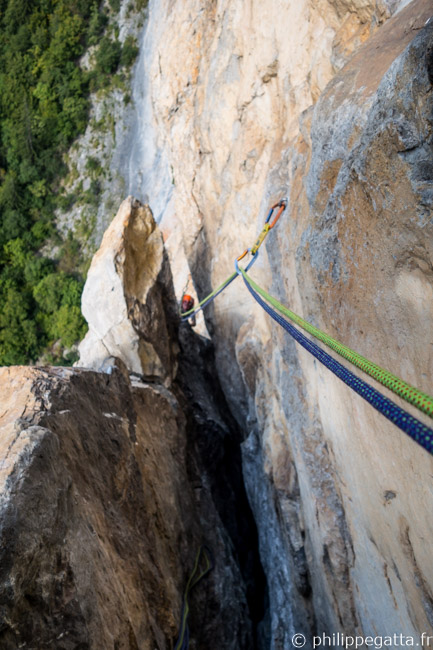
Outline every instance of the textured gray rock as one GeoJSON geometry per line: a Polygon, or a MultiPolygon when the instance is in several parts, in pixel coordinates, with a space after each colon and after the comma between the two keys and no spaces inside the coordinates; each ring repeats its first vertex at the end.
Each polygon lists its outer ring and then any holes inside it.
{"type": "MultiPolygon", "coordinates": [[[[241,4],[230,0],[215,4],[151,2],[149,30],[155,19],[155,39],[146,56],[151,118],[146,122],[158,147],[154,170],[163,159],[173,178],[172,192],[164,194],[166,207],[161,223],[171,259],[186,258],[199,296],[220,283],[233,268],[233,260],[255,237],[270,203],[289,193],[289,208],[269,238],[254,269],[254,277],[282,301],[327,332],[431,394],[433,353],[430,324],[432,320],[431,107],[431,3],[426,0],[397,3],[354,2],[241,4]]],[[[231,409],[245,432],[243,469],[259,530],[260,549],[267,575],[271,608],[263,633],[272,648],[284,648],[302,616],[316,631],[374,634],[405,633],[417,638],[432,629],[431,611],[433,576],[426,543],[432,533],[430,478],[433,464],[428,455],[364,404],[302,351],[252,305],[239,280],[206,312],[206,324],[216,346],[218,372],[231,409]]],[[[177,267],[186,280],[188,267],[177,267]]],[[[154,200],[164,204],[162,192],[154,200]]]]}
{"type": "MultiPolygon", "coordinates": [[[[0,500],[0,646],[5,649],[54,647],[59,650],[76,648],[137,649],[171,648],[177,634],[183,590],[200,544],[205,542],[212,548],[216,566],[204,583],[191,596],[191,647],[251,648],[252,641],[245,585],[232,549],[236,541],[236,518],[231,504],[218,497],[209,484],[206,465],[208,452],[224,457],[220,441],[231,433],[225,418],[218,413],[218,404],[206,395],[206,381],[196,368],[196,381],[202,386],[200,395],[188,388],[195,404],[193,409],[179,386],[172,393],[161,384],[130,380],[124,364],[111,360],[101,373],[79,369],[42,369],[16,368],[0,370],[2,389],[0,500]],[[235,518],[229,532],[223,518],[235,518]]],[[[188,346],[190,360],[198,348],[192,340],[188,346]]],[[[200,367],[199,355],[193,361],[200,367]]]]}
{"type": "MultiPolygon", "coordinates": [[[[430,82],[428,76],[432,31],[430,24],[422,29],[430,11],[428,3],[414,3],[380,30],[327,88],[311,114],[311,152],[301,158],[302,142],[291,182],[291,196],[297,196],[285,225],[278,230],[270,259],[273,292],[321,328],[429,392],[433,373],[431,346],[431,291],[432,228],[426,168],[431,127],[430,82]],[[290,277],[281,272],[281,261],[286,253],[296,264],[290,277]],[[405,39],[414,41],[404,50],[405,39]]],[[[432,459],[355,398],[314,362],[295,350],[286,336],[276,331],[274,341],[281,350],[293,350],[284,360],[274,359],[273,384],[279,387],[283,417],[272,415],[276,405],[264,411],[273,424],[262,423],[263,445],[267,450],[266,431],[285,420],[300,487],[301,519],[306,531],[305,548],[317,630],[390,634],[397,629],[417,640],[422,632],[431,629],[430,608],[431,576],[422,541],[431,529],[429,497],[414,484],[412,472],[428,477],[432,459]],[[399,502],[384,499],[391,484],[398,487],[399,502]],[[422,523],[416,511],[423,511],[422,523]]],[[[272,441],[269,461],[274,469],[281,454],[272,441]]],[[[267,395],[266,380],[259,389],[267,395]]]]}
{"type": "MultiPolygon", "coordinates": [[[[57,225],[66,234],[70,230],[82,246],[84,256],[89,259],[98,247],[118,205],[129,192],[125,192],[125,160],[119,153],[119,148],[130,128],[134,130],[134,109],[129,88],[136,66],[136,62],[130,69],[123,67],[111,80],[111,85],[92,94],[90,98],[89,121],[85,132],[73,144],[64,157],[64,162],[69,171],[63,182],[65,194],[69,194],[73,206],[64,212],[59,210],[57,216],[57,225]],[[96,164],[96,168],[89,168],[89,158],[96,164]]],[[[117,13],[111,6],[111,21],[108,29],[110,33],[115,29],[117,39],[124,45],[126,38],[135,39],[139,47],[141,45],[147,16],[146,8],[142,2],[120,0],[117,13]]],[[[95,69],[95,48],[91,47],[82,59],[80,64],[86,69],[95,69]]]]}
{"type": "Polygon", "coordinates": [[[114,369],[109,375],[77,370],[2,369],[3,403],[9,411],[7,423],[2,422],[2,446],[9,451],[3,455],[3,479],[1,519],[2,578],[1,583],[2,623],[0,635],[2,647],[111,648],[166,647],[166,640],[176,633],[176,612],[179,608],[182,567],[194,523],[189,512],[175,514],[174,495],[181,492],[184,438],[179,434],[174,407],[149,386],[131,387],[124,373],[114,369]],[[164,407],[165,437],[160,436],[157,413],[164,407]],[[166,466],[156,482],[163,462],[166,466]],[[163,502],[168,510],[159,511],[163,502]],[[184,543],[178,546],[178,534],[184,543]]]}

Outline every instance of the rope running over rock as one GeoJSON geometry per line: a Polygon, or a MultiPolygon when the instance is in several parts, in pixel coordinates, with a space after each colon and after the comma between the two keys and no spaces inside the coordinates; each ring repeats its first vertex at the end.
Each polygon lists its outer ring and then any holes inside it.
{"type": "Polygon", "coordinates": [[[250,249],[246,249],[235,261],[236,271],[231,275],[218,287],[201,301],[196,308],[180,314],[182,320],[186,320],[209,304],[233,282],[237,275],[242,275],[247,288],[264,310],[302,345],[353,389],[402,430],[418,442],[429,452],[433,454],[433,430],[423,424],[368,384],[357,377],[315,344],[305,337],[289,323],[280,314],[288,318],[354,365],[424,413],[433,418],[433,397],[417,389],[395,375],[367,359],[355,351],[309,323],[276,300],[249,277],[247,273],[258,257],[259,249],[269,232],[275,225],[287,205],[286,197],[271,207],[263,228],[254,246],[250,249]],[[252,257],[245,269],[241,268],[238,263],[250,252],[252,257]],[[280,209],[271,223],[271,218],[276,208],[280,209]]]}

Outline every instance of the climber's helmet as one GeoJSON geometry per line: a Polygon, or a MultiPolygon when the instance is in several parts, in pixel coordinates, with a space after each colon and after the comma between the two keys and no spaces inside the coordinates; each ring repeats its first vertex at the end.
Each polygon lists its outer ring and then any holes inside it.
{"type": "Polygon", "coordinates": [[[181,306],[182,312],[185,312],[191,310],[194,306],[194,298],[188,294],[184,294],[182,299],[181,306]]]}

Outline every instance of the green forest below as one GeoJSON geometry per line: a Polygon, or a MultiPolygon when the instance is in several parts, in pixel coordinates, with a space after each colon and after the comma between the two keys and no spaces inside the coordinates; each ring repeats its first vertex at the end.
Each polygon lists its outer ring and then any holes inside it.
{"type": "Polygon", "coordinates": [[[95,0],[0,0],[0,365],[33,363],[41,359],[53,363],[65,363],[64,352],[85,335],[86,325],[80,311],[80,300],[84,279],[78,270],[79,244],[71,233],[64,239],[56,229],[54,215],[62,200],[61,181],[67,170],[62,158],[74,139],[85,130],[88,122],[89,94],[107,85],[110,76],[120,67],[130,65],[137,54],[137,48],[130,38],[122,47],[113,30],[106,29],[111,17],[119,8],[119,0],[110,0],[110,10],[103,10],[95,0]],[[96,45],[95,64],[90,72],[79,67],[78,61],[88,47],[96,45]],[[55,259],[43,250],[59,250],[55,259]]]}

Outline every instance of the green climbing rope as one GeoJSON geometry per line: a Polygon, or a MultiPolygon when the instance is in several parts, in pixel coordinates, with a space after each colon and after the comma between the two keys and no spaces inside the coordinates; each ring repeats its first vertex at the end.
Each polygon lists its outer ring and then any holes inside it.
{"type": "MultiPolygon", "coordinates": [[[[257,258],[260,246],[262,245],[267,235],[276,224],[287,205],[287,198],[283,198],[271,207],[262,231],[253,247],[251,249],[252,258],[246,268],[247,271],[253,265],[257,258]],[[277,210],[276,214],[274,215],[274,210],[277,210]],[[274,217],[271,222],[272,215],[274,217]]],[[[180,308],[179,315],[183,321],[187,320],[210,303],[221,293],[239,276],[236,271],[228,277],[213,291],[200,301],[196,307],[192,307],[190,310],[183,312],[180,308]]],[[[250,249],[246,249],[238,259],[239,260],[243,259],[250,249]]]]}
{"type": "Polygon", "coordinates": [[[258,285],[250,278],[242,267],[239,268],[244,278],[250,286],[278,311],[336,352],[341,356],[359,368],[405,400],[413,405],[431,417],[433,417],[433,397],[420,391],[403,380],[375,364],[306,321],[283,305],[258,285]]]}
{"type": "Polygon", "coordinates": [[[179,314],[183,320],[187,320],[191,316],[207,305],[209,303],[220,293],[237,277],[237,273],[235,272],[228,277],[214,290],[201,301],[198,304],[198,305],[185,312],[179,311],[179,314]]]}
{"type": "Polygon", "coordinates": [[[187,583],[184,594],[181,617],[181,622],[179,630],[179,635],[175,646],[175,650],[187,650],[189,646],[189,631],[188,627],[189,605],[189,596],[190,592],[214,567],[214,562],[212,554],[210,550],[207,546],[203,545],[199,549],[196,556],[194,566],[187,583]],[[199,571],[200,561],[204,562],[204,567],[199,571]]]}

